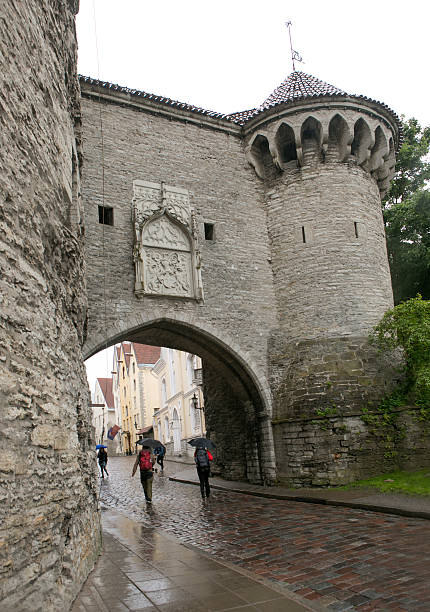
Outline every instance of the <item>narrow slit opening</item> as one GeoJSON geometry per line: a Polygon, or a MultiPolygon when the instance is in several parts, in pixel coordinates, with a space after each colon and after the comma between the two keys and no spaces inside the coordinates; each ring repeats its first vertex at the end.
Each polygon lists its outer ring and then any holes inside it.
{"type": "Polygon", "coordinates": [[[212,241],[214,240],[214,224],[210,223],[204,223],[204,230],[205,240],[212,241]]]}
{"type": "Polygon", "coordinates": [[[303,243],[306,243],[306,239],[305,228],[303,225],[301,229],[302,231],[302,237],[303,243]]]}

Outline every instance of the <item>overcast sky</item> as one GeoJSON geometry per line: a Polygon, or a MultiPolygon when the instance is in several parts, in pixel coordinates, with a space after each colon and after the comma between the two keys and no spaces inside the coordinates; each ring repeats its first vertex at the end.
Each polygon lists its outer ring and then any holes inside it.
{"type": "Polygon", "coordinates": [[[356,2],[341,0],[261,0],[257,2],[250,0],[162,0],[81,0],[77,22],[79,49],[79,70],[82,74],[168,97],[220,112],[228,113],[258,106],[292,71],[286,21],[292,21],[293,46],[302,56],[305,63],[295,67],[351,93],[362,94],[384,102],[400,115],[415,116],[426,125],[430,124],[429,83],[428,75],[429,53],[428,49],[430,5],[426,0],[363,0],[356,2]]]}
{"type": "MultiPolygon", "coordinates": [[[[292,71],[288,32],[284,22],[292,21],[293,48],[303,57],[304,63],[296,65],[296,69],[306,72],[352,94],[362,94],[385,103],[399,115],[414,116],[424,125],[430,125],[429,53],[428,49],[430,5],[426,0],[363,0],[356,2],[341,0],[261,0],[257,2],[253,0],[80,0],[80,11],[77,18],[78,50],[78,70],[84,75],[171,98],[223,113],[230,113],[258,106],[292,71]]],[[[91,386],[93,391],[95,376],[110,376],[111,363],[104,358],[91,360],[91,386]]]]}

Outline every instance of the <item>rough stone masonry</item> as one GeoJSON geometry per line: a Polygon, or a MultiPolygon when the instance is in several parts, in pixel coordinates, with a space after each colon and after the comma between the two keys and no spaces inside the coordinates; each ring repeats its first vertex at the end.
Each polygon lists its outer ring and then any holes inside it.
{"type": "MultiPolygon", "coordinates": [[[[106,345],[126,339],[198,353],[203,359],[206,415],[211,437],[217,442],[217,468],[225,477],[270,483],[277,479],[299,486],[341,483],[381,467],[386,457],[382,446],[360,417],[362,408],[376,404],[396,382],[395,360],[383,360],[367,342],[368,332],[392,302],[380,200],[392,177],[400,135],[399,119],[384,104],[345,92],[301,72],[294,72],[257,108],[227,116],[161,97],[81,77],[81,98],[76,73],[75,0],[12,0],[0,4],[0,87],[1,307],[0,350],[2,422],[0,437],[1,521],[0,534],[1,576],[0,606],[2,610],[66,610],[92,566],[100,544],[94,444],[83,360],[106,345]]],[[[399,418],[399,463],[428,461],[428,442],[409,413],[399,418]]]]}
{"type": "Polygon", "coordinates": [[[81,349],[85,332],[86,308],[81,212],[78,194],[80,142],[79,124],[74,125],[74,116],[79,114],[79,87],[76,75],[76,46],[74,24],[77,2],[63,0],[13,1],[0,3],[0,200],[0,279],[1,311],[0,334],[0,388],[2,424],[0,434],[0,610],[56,612],[67,609],[94,563],[100,544],[99,515],[89,397],[81,349]]]}
{"type": "MultiPolygon", "coordinates": [[[[199,354],[203,357],[206,418],[210,434],[218,443],[217,466],[225,478],[244,478],[255,482],[279,480],[296,486],[339,484],[392,464],[383,445],[377,444],[360,417],[362,407],[375,407],[397,381],[396,358],[384,359],[367,342],[368,332],[393,303],[380,199],[394,173],[395,153],[401,141],[399,119],[384,104],[345,92],[301,72],[293,72],[259,108],[226,116],[133,89],[81,77],[84,164],[82,188],[85,209],[87,280],[89,303],[88,339],[83,350],[88,357],[107,343],[125,339],[169,346],[199,354]],[[240,468],[229,461],[231,447],[242,460],[240,468]]],[[[399,463],[413,452],[417,461],[425,461],[427,441],[407,432],[400,443],[399,463]]]]}

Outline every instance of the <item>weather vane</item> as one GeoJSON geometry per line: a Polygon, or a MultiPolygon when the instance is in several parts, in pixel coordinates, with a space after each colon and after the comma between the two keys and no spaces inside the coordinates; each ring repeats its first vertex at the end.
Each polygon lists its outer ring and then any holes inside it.
{"type": "Polygon", "coordinates": [[[292,23],[293,22],[289,21],[284,24],[286,25],[288,29],[290,42],[291,56],[293,68],[293,71],[295,71],[295,61],[302,62],[303,62],[303,60],[299,53],[297,51],[293,50],[292,44],[291,33],[291,27],[292,23]]]}

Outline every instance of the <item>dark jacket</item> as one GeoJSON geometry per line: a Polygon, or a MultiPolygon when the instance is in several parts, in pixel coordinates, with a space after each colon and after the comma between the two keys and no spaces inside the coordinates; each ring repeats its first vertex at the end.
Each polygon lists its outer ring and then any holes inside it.
{"type": "Polygon", "coordinates": [[[98,460],[99,464],[103,463],[107,464],[108,458],[108,457],[107,453],[105,449],[100,449],[97,456],[98,456],[98,460]]]}

